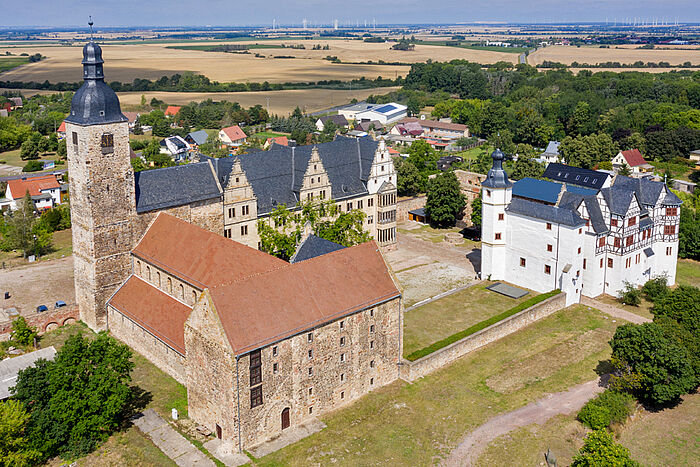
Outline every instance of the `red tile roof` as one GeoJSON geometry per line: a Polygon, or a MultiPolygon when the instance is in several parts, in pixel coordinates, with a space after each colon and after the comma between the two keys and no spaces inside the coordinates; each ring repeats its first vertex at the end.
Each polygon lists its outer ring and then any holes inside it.
{"type": "Polygon", "coordinates": [[[389,154],[394,155],[399,155],[400,153],[399,151],[392,147],[388,147],[388,150],[389,154]]]}
{"type": "Polygon", "coordinates": [[[402,123],[409,123],[411,122],[420,124],[423,128],[438,129],[465,132],[468,128],[466,125],[453,123],[443,122],[432,120],[422,120],[418,118],[412,117],[406,117],[399,122],[402,123]]]}
{"type": "Polygon", "coordinates": [[[165,116],[175,116],[180,111],[181,107],[179,106],[168,106],[165,112],[165,116]]]}
{"type": "Polygon", "coordinates": [[[269,144],[273,144],[273,143],[281,145],[288,146],[288,140],[287,136],[277,136],[279,137],[275,137],[267,138],[267,143],[269,144]]]}
{"type": "Polygon", "coordinates": [[[18,179],[7,181],[13,199],[22,199],[26,194],[28,192],[30,196],[36,196],[41,194],[42,190],[60,189],[60,185],[55,176],[53,175],[49,175],[45,176],[35,177],[24,179],[18,179]]]}
{"type": "Polygon", "coordinates": [[[62,121],[57,130],[57,132],[60,132],[65,133],[66,131],[66,126],[65,121],[62,121]]]}
{"type": "MultiPolygon", "coordinates": [[[[138,117],[140,115],[136,112],[122,112],[124,116],[126,116],[128,120],[129,123],[134,123],[138,117]]],[[[177,108],[179,112],[180,107],[177,107],[177,108]]],[[[169,110],[172,107],[168,107],[169,110]]]]}
{"type": "Polygon", "coordinates": [[[164,213],[159,213],[138,244],[132,251],[134,255],[163,269],[198,288],[203,289],[288,265],[285,261],[203,229],[197,226],[164,213]]]}
{"type": "Polygon", "coordinates": [[[183,355],[185,354],[184,333],[184,325],[191,311],[190,307],[176,300],[150,284],[135,276],[131,276],[118,290],[110,300],[109,304],[126,316],[134,321],[183,355]]]}
{"type": "Polygon", "coordinates": [[[229,127],[223,128],[222,130],[232,142],[246,138],[247,136],[243,131],[238,125],[234,125],[229,127]]]}
{"type": "Polygon", "coordinates": [[[248,277],[239,281],[211,288],[209,292],[215,307],[234,352],[239,355],[305,331],[400,296],[377,245],[373,241],[340,250],[264,273],[248,277]]]}
{"type": "Polygon", "coordinates": [[[631,167],[634,167],[647,164],[647,161],[643,157],[641,153],[638,149],[631,149],[633,150],[621,151],[621,152],[628,165],[631,167]]]}

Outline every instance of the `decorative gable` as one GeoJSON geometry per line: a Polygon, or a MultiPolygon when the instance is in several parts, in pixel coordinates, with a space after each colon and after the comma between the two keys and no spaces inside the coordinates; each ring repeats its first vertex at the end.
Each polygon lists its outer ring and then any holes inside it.
{"type": "Polygon", "coordinates": [[[224,199],[225,204],[234,203],[243,200],[247,200],[255,198],[251,184],[249,183],[245,173],[242,168],[239,158],[236,158],[232,166],[228,181],[225,188],[224,199]]]}
{"type": "Polygon", "coordinates": [[[396,174],[393,162],[388,149],[384,140],[380,140],[376,150],[374,156],[370,171],[370,175],[368,181],[368,191],[371,193],[376,193],[385,182],[392,184],[396,184],[396,174]]]}
{"type": "Polygon", "coordinates": [[[323,164],[317,147],[314,146],[306,169],[300,191],[300,201],[310,200],[312,198],[331,199],[331,188],[328,175],[323,164]]]}

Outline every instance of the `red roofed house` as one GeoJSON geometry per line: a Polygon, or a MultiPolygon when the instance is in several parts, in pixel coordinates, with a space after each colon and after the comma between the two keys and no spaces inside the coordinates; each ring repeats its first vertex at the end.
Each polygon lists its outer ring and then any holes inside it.
{"type": "Polygon", "coordinates": [[[653,171],[653,168],[643,157],[641,153],[638,149],[630,149],[632,150],[620,151],[612,160],[612,164],[615,171],[619,171],[623,166],[627,166],[629,169],[631,174],[639,174],[653,171]]]}
{"type": "Polygon", "coordinates": [[[57,130],[57,136],[59,140],[64,139],[66,136],[66,126],[65,121],[62,121],[57,130]]]}
{"type": "Polygon", "coordinates": [[[397,379],[401,354],[401,295],[375,242],[330,251],[292,264],[160,212],[131,253],[132,274],[107,303],[109,331],[187,387],[188,415],[196,423],[208,427],[230,450],[242,451],[279,435],[284,429],[306,423],[397,379]]]}
{"type": "Polygon", "coordinates": [[[288,140],[287,136],[277,136],[279,137],[275,137],[267,138],[267,139],[263,147],[264,151],[270,148],[273,144],[276,144],[284,146],[288,146],[288,140]]]}
{"type": "MultiPolygon", "coordinates": [[[[129,124],[129,128],[132,132],[133,131],[136,121],[140,115],[139,113],[135,112],[122,112],[122,114],[126,117],[127,117],[129,124]]],[[[178,109],[179,111],[179,106],[178,109]]]]}
{"type": "Polygon", "coordinates": [[[177,115],[181,108],[180,106],[169,106],[166,108],[165,115],[166,116],[171,116],[173,117],[177,115]]]}
{"type": "Polygon", "coordinates": [[[239,146],[246,143],[247,135],[243,131],[238,125],[234,125],[229,127],[223,128],[219,133],[219,139],[224,145],[231,146],[239,146]]]}
{"type": "Polygon", "coordinates": [[[18,209],[19,203],[28,192],[36,208],[39,211],[51,208],[58,204],[61,204],[60,184],[54,175],[46,175],[44,176],[27,177],[8,181],[4,199],[0,201],[0,208],[4,209],[8,207],[12,210],[18,209]]]}

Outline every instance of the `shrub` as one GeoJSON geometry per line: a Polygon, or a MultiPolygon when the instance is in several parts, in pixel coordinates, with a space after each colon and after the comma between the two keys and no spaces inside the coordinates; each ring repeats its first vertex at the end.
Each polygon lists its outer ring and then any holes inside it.
{"type": "Polygon", "coordinates": [[[593,399],[587,402],[579,412],[577,418],[585,425],[595,430],[608,427],[613,423],[624,423],[634,410],[635,399],[631,394],[608,389],[593,399]]]}
{"type": "Polygon", "coordinates": [[[619,467],[636,467],[641,464],[631,459],[629,450],[623,446],[614,442],[612,435],[605,430],[600,429],[590,433],[584,441],[584,445],[580,450],[578,455],[574,457],[572,467],[616,466],[619,467]]]}
{"type": "Polygon", "coordinates": [[[39,160],[31,160],[23,167],[22,172],[32,172],[39,171],[43,169],[43,162],[39,160]]]}
{"type": "Polygon", "coordinates": [[[663,275],[650,280],[646,282],[642,288],[642,291],[647,300],[654,302],[659,298],[664,296],[668,293],[667,277],[663,275]]]}
{"type": "Polygon", "coordinates": [[[31,327],[26,321],[24,317],[21,316],[12,322],[12,340],[19,344],[27,346],[33,344],[34,339],[37,335],[35,328],[31,327]]]}
{"type": "Polygon", "coordinates": [[[634,285],[628,282],[625,282],[624,285],[625,288],[619,292],[620,297],[619,298],[622,303],[633,306],[638,306],[641,304],[642,292],[634,285]]]}

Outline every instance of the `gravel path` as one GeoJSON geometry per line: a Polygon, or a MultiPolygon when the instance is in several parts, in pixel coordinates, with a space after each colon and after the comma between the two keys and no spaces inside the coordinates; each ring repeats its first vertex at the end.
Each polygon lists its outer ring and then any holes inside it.
{"type": "Polygon", "coordinates": [[[446,467],[475,465],[481,455],[491,441],[514,430],[534,423],[541,424],[553,417],[560,414],[567,414],[578,410],[589,400],[604,390],[597,379],[576,386],[566,391],[551,394],[537,401],[510,412],[496,416],[477,428],[466,436],[441,465],[446,467]]]}
{"type": "Polygon", "coordinates": [[[588,297],[582,296],[581,303],[588,306],[595,308],[611,316],[625,320],[631,323],[640,324],[651,322],[651,319],[641,316],[609,304],[604,303],[588,297]]]}

